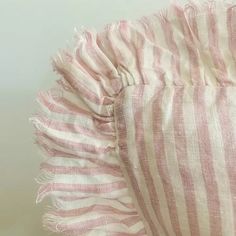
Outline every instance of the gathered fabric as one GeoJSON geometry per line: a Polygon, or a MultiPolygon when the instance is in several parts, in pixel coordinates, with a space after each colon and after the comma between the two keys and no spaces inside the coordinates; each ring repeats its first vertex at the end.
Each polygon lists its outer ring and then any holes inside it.
{"type": "Polygon", "coordinates": [[[236,2],[210,1],[200,2],[190,1],[184,5],[174,2],[165,9],[135,20],[122,20],[108,24],[99,33],[94,29],[84,29],[80,32],[76,32],[71,48],[60,50],[52,59],[53,69],[60,77],[52,88],[41,92],[36,97],[41,109],[29,119],[35,127],[35,140],[45,157],[40,166],[40,173],[37,179],[40,185],[36,201],[40,202],[49,195],[52,204],[43,217],[43,225],[51,231],[71,236],[236,236],[236,2]]]}

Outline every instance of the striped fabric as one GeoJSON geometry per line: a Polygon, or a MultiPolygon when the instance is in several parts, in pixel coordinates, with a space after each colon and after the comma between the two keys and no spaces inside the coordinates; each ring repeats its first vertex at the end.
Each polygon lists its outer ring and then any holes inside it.
{"type": "Polygon", "coordinates": [[[41,166],[41,173],[37,179],[40,184],[37,200],[39,202],[49,195],[52,200],[52,206],[44,216],[44,224],[49,230],[75,236],[132,236],[236,236],[236,4],[223,1],[209,1],[202,3],[190,2],[183,6],[172,2],[167,9],[133,21],[123,20],[106,25],[102,31],[86,30],[76,33],[75,42],[71,49],[61,50],[52,59],[53,68],[61,77],[53,88],[39,93],[37,99],[41,106],[40,111],[30,119],[34,125],[36,142],[43,151],[46,157],[41,166]]]}

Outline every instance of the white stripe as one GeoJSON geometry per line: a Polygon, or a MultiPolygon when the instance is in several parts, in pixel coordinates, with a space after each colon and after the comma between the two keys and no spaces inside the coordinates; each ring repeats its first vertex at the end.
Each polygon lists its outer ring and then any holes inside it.
{"type": "MultiPolygon", "coordinates": [[[[175,41],[177,49],[179,53],[179,58],[178,56],[177,60],[179,59],[180,68],[181,78],[182,81],[185,85],[190,83],[191,85],[192,81],[190,70],[190,66],[189,53],[185,42],[184,39],[185,36],[182,28],[180,24],[181,24],[180,20],[177,18],[180,17],[176,15],[176,11],[173,10],[173,13],[176,18],[174,26],[171,24],[173,32],[173,40],[175,41]]],[[[186,22],[183,22],[183,28],[185,23],[186,22]]]]}
{"type": "Polygon", "coordinates": [[[71,141],[71,142],[87,144],[89,145],[95,143],[96,145],[96,147],[102,147],[102,148],[110,146],[109,147],[115,146],[113,141],[106,140],[104,139],[87,136],[86,134],[80,133],[79,132],[75,133],[71,132],[58,130],[55,128],[51,128],[50,125],[44,123],[37,119],[36,121],[38,126],[39,130],[42,131],[49,136],[53,138],[58,138],[64,141],[71,141]]]}
{"type": "Polygon", "coordinates": [[[73,175],[59,174],[55,174],[54,177],[53,182],[67,184],[79,184],[83,185],[96,184],[101,184],[110,183],[123,180],[123,177],[118,177],[106,174],[100,175],[90,176],[92,175],[73,175]]]}
{"type": "MultiPolygon", "coordinates": [[[[174,235],[174,233],[173,229],[171,225],[169,212],[165,194],[164,192],[163,185],[161,179],[160,174],[157,168],[156,157],[157,153],[156,155],[153,144],[153,128],[152,124],[153,124],[152,116],[149,117],[149,119],[145,119],[147,114],[152,114],[152,103],[150,102],[152,98],[155,94],[156,88],[155,86],[152,86],[147,89],[144,90],[143,102],[144,102],[143,118],[144,130],[144,141],[146,146],[147,154],[149,162],[149,168],[153,177],[155,186],[156,188],[155,190],[159,199],[160,205],[160,212],[163,217],[166,229],[170,235],[174,235]]],[[[165,111],[168,112],[168,109],[165,111]]]]}
{"type": "MultiPolygon", "coordinates": [[[[83,207],[87,207],[91,206],[95,204],[98,204],[106,206],[110,206],[115,208],[121,211],[128,212],[133,212],[135,211],[134,208],[129,208],[122,204],[122,200],[121,202],[117,201],[120,199],[107,199],[91,197],[89,197],[87,198],[78,200],[70,201],[65,201],[58,199],[56,201],[56,205],[60,206],[60,208],[64,210],[68,210],[75,209],[83,207]]],[[[133,203],[132,202],[132,200],[129,196],[129,204],[133,203]]]]}
{"type": "MultiPolygon", "coordinates": [[[[159,18],[154,18],[153,21],[153,26],[155,30],[154,30],[156,46],[160,47],[162,55],[161,57],[160,64],[160,68],[161,66],[164,70],[165,74],[165,82],[167,86],[173,84],[173,79],[171,67],[171,54],[168,48],[167,41],[166,43],[165,36],[165,32],[164,32],[159,18]]],[[[156,78],[155,79],[156,81],[156,78]]]]}
{"type": "Polygon", "coordinates": [[[215,67],[213,63],[212,58],[209,52],[209,47],[208,32],[207,15],[205,14],[200,14],[195,17],[197,26],[198,26],[199,44],[200,56],[199,60],[202,61],[200,68],[204,68],[205,74],[208,74],[204,78],[206,82],[207,83],[211,86],[215,86],[217,81],[216,82],[215,73],[215,72],[211,69],[215,67]]]}
{"type": "Polygon", "coordinates": [[[224,154],[224,148],[218,114],[216,108],[216,89],[211,87],[207,87],[205,99],[207,108],[206,110],[207,114],[209,131],[212,147],[212,154],[215,172],[216,172],[216,180],[218,185],[219,191],[219,196],[221,208],[221,213],[222,225],[223,235],[234,235],[233,218],[233,214],[232,210],[233,208],[232,203],[230,199],[225,196],[231,196],[229,181],[226,166],[224,154]]]}
{"type": "Polygon", "coordinates": [[[173,119],[173,115],[165,111],[169,110],[171,112],[174,101],[173,102],[174,90],[176,88],[170,87],[166,87],[164,91],[162,105],[162,123],[163,135],[165,147],[165,152],[167,164],[167,168],[168,168],[172,186],[173,187],[174,197],[176,201],[177,213],[179,220],[180,228],[182,233],[187,235],[191,235],[190,232],[187,213],[186,204],[184,195],[184,191],[180,174],[178,165],[178,161],[176,156],[176,152],[175,148],[179,148],[175,146],[174,134],[173,119]]]}
{"type": "Polygon", "coordinates": [[[191,170],[192,175],[194,184],[196,200],[196,205],[197,209],[200,234],[205,236],[210,235],[209,220],[206,191],[204,186],[204,182],[201,167],[199,156],[198,142],[196,122],[195,120],[194,113],[193,95],[194,87],[188,85],[184,92],[184,100],[183,109],[184,123],[186,135],[187,150],[189,161],[189,167],[191,170]]]}

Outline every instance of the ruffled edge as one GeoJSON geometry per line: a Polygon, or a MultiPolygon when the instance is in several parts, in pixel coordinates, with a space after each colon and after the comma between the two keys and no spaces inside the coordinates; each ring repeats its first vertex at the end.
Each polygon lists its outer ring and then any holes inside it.
{"type": "Polygon", "coordinates": [[[147,20],[156,17],[162,21],[169,21],[176,20],[172,10],[176,7],[183,10],[189,18],[209,13],[208,11],[233,9],[236,5],[225,1],[206,1],[202,3],[195,1],[190,1],[183,6],[174,1],[169,7],[148,16],[143,16],[136,20],[123,20],[107,24],[99,33],[94,29],[86,29],[76,30],[72,47],[65,50],[59,50],[56,56],[52,58],[53,70],[63,77],[58,80],[56,86],[46,91],[38,92],[37,101],[42,109],[29,119],[35,129],[35,142],[42,151],[45,158],[41,165],[41,172],[36,180],[40,185],[36,202],[40,202],[47,196],[51,197],[52,205],[43,218],[43,225],[52,232],[62,232],[68,235],[76,235],[78,231],[83,235],[101,235],[109,233],[109,235],[146,235],[146,231],[130,196],[119,162],[117,154],[117,143],[114,118],[114,104],[115,100],[125,87],[140,84],[149,84],[148,77],[140,70],[135,55],[129,52],[128,60],[121,55],[126,52],[128,43],[131,47],[138,47],[138,43],[142,42],[146,35],[138,29],[141,24],[144,30],[148,30],[147,20]],[[92,178],[90,183],[85,183],[92,186],[83,186],[78,183],[88,181],[91,176],[91,170],[106,176],[94,184],[96,180],[92,178]],[[113,39],[121,46],[115,49],[110,43],[113,39]],[[103,202],[103,208],[94,206],[95,202],[103,202]],[[98,210],[99,220],[94,220],[93,215],[98,210]],[[117,213],[121,207],[124,211],[121,215],[117,213]],[[112,193],[107,194],[107,189],[113,189],[112,193]],[[59,183],[64,179],[68,179],[66,183],[59,183]],[[89,206],[85,205],[86,201],[91,202],[89,206]],[[92,189],[94,196],[90,195],[92,189]],[[75,175],[77,180],[72,180],[75,175]],[[76,143],[76,139],[82,141],[76,143]],[[112,182],[106,182],[109,178],[112,182]],[[82,221],[77,222],[80,217],[82,221]],[[72,182],[76,186],[71,186],[72,182]]]}
{"type": "MultiPolygon", "coordinates": [[[[40,111],[30,118],[35,130],[35,142],[43,152],[45,159],[40,166],[41,170],[36,180],[40,185],[37,196],[36,203],[41,202],[45,197],[50,196],[52,204],[43,217],[43,226],[53,232],[62,232],[67,235],[92,235],[146,235],[144,227],[129,195],[127,185],[120,167],[117,155],[116,139],[113,104],[116,96],[125,86],[134,85],[128,83],[124,84],[127,78],[121,79],[121,72],[117,70],[117,65],[115,61],[118,51],[108,57],[105,51],[112,48],[101,49],[99,42],[100,36],[93,28],[74,35],[74,46],[65,50],[60,50],[52,59],[53,70],[61,77],[55,86],[45,91],[40,91],[37,97],[37,101],[40,106],[40,111]]],[[[106,27],[106,32],[113,34],[122,23],[111,24],[106,27]]]]}

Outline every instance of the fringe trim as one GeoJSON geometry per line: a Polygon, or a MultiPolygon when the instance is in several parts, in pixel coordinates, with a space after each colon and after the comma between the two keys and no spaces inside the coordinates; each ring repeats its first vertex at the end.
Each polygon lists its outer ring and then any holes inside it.
{"type": "MultiPolygon", "coordinates": [[[[105,25],[104,29],[99,34],[105,31],[109,31],[112,35],[113,31],[119,30],[119,26],[125,21],[129,24],[140,23],[146,24],[146,18],[157,16],[160,20],[170,22],[175,19],[173,12],[174,8],[184,9],[184,13],[187,18],[196,17],[205,14],[209,14],[215,11],[227,11],[228,9],[232,9],[236,7],[235,1],[230,2],[228,1],[213,1],[209,0],[202,3],[195,1],[190,1],[186,4],[182,6],[175,1],[167,8],[159,11],[158,12],[148,16],[144,16],[134,21],[123,20],[105,25]]],[[[91,40],[91,35],[96,35],[96,30],[92,28],[86,30],[83,25],[79,28],[75,28],[74,42],[72,43],[72,47],[68,46],[66,50],[59,49],[59,50],[56,56],[51,58],[51,63],[54,71],[60,75],[65,76],[63,68],[64,65],[73,63],[73,59],[74,49],[79,47],[81,43],[91,40]]],[[[62,210],[62,206],[57,199],[57,196],[51,195],[52,205],[47,207],[46,211],[48,211],[43,218],[43,226],[47,229],[54,232],[62,232],[66,235],[75,235],[76,233],[67,229],[68,228],[64,226],[68,223],[56,214],[58,210],[62,210]]],[[[122,79],[117,71],[113,71],[106,76],[113,80],[111,88],[108,87],[107,81],[104,82],[99,76],[93,78],[101,83],[101,87],[105,88],[106,92],[109,96],[105,104],[110,104],[111,106],[107,116],[102,114],[91,114],[101,120],[111,121],[108,117],[113,114],[112,106],[116,98],[122,90],[122,86],[118,80],[122,80],[122,79]]],[[[28,120],[34,125],[36,130],[35,134],[36,138],[35,142],[42,151],[45,158],[51,158],[57,156],[56,150],[53,151],[53,148],[49,148],[45,146],[39,136],[40,133],[44,133],[45,131],[40,124],[38,117],[42,116],[42,114],[38,114],[28,120]]],[[[36,204],[42,201],[46,194],[45,193],[48,189],[43,187],[48,184],[55,182],[55,174],[49,172],[45,170],[41,170],[39,176],[35,179],[37,183],[41,185],[41,186],[37,195],[36,204]]],[[[65,91],[74,92],[77,85],[72,81],[64,80],[63,78],[57,81],[58,83],[65,91]]],[[[51,94],[55,98],[61,97],[60,90],[50,90],[56,92],[51,94]]],[[[76,156],[73,152],[67,154],[72,158],[76,158],[76,156]]],[[[125,235],[140,235],[138,234],[126,233],[125,235]]],[[[106,149],[109,151],[114,150],[114,147],[106,149]]],[[[100,153],[97,158],[102,157],[100,153]]],[[[112,231],[110,235],[116,234],[112,231]]],[[[104,104],[104,100],[99,101],[104,104]]],[[[101,127],[105,123],[100,123],[101,127]]],[[[85,231],[93,230],[91,229],[86,229],[85,231]]],[[[144,231],[141,235],[146,235],[144,231]]],[[[59,107],[63,110],[63,106],[59,107]]],[[[43,163],[47,163],[46,159],[43,163]]],[[[96,229],[98,233],[100,230],[96,229]]],[[[85,233],[80,235],[87,234],[85,233]]]]}

